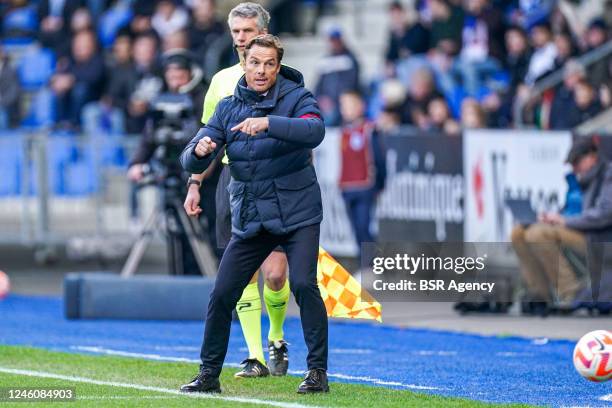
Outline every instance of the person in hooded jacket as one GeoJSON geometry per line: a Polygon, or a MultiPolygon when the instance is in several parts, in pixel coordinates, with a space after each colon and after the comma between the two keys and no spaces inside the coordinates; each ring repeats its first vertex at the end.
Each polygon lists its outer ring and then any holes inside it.
{"type": "Polygon", "coordinates": [[[307,350],[307,374],[298,388],[298,393],[325,392],[329,390],[327,379],[328,331],[326,310],[317,285],[317,263],[322,205],[320,189],[312,162],[312,150],[323,141],[325,130],[319,108],[311,92],[305,89],[302,75],[297,70],[281,65],[283,49],[277,37],[265,33],[251,40],[244,50],[245,75],[240,79],[233,95],[219,101],[213,116],[186,147],[181,156],[182,166],[191,173],[203,173],[225,146],[232,178],[229,186],[232,228],[232,237],[221,260],[215,286],[210,296],[198,375],[180,389],[184,392],[221,392],[219,378],[227,350],[233,310],[253,274],[274,248],[280,245],[286,252],[290,271],[290,286],[298,304],[307,350]]]}

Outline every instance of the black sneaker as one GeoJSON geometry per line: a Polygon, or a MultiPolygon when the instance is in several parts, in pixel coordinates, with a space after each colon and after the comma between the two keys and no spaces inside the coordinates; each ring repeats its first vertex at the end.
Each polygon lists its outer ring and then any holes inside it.
{"type": "Polygon", "coordinates": [[[245,365],[243,369],[235,374],[234,375],[235,378],[247,378],[266,377],[270,375],[268,368],[256,359],[246,359],[240,363],[245,365]]]}
{"type": "Polygon", "coordinates": [[[329,392],[329,389],[327,377],[326,370],[322,369],[312,369],[307,372],[304,379],[298,388],[297,393],[303,394],[310,393],[329,392]]]}
{"type": "Polygon", "coordinates": [[[289,361],[288,358],[288,343],[283,340],[278,341],[269,341],[269,358],[268,365],[271,376],[283,376],[287,374],[289,361]]]}
{"type": "Polygon", "coordinates": [[[190,383],[181,386],[180,390],[181,392],[190,393],[198,392],[205,393],[221,393],[219,378],[211,375],[209,370],[205,369],[201,369],[197,376],[192,379],[190,383]]]}

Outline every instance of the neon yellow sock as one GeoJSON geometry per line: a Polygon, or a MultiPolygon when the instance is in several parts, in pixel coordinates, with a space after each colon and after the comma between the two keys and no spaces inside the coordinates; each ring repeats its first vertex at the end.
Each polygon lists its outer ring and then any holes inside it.
{"type": "Polygon", "coordinates": [[[249,359],[255,358],[265,365],[266,364],[263,352],[262,344],[261,325],[261,300],[258,287],[258,283],[254,282],[246,286],[241,297],[236,306],[236,310],[239,318],[243,333],[249,352],[249,359]]]}
{"type": "Polygon", "coordinates": [[[282,340],[284,337],[283,326],[286,314],[288,300],[289,300],[290,289],[288,279],[279,291],[274,291],[267,286],[264,286],[264,290],[263,292],[265,305],[268,312],[270,323],[270,328],[268,338],[271,341],[275,341],[282,340]]]}

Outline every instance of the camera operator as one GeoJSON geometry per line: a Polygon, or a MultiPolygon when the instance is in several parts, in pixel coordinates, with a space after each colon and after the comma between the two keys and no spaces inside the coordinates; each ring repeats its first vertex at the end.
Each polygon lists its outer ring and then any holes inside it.
{"type": "MultiPolygon", "coordinates": [[[[151,101],[143,134],[135,153],[130,162],[127,175],[130,180],[137,183],[143,183],[150,175],[162,189],[166,209],[172,208],[167,203],[177,197],[182,197],[186,194],[187,176],[179,166],[178,157],[184,146],[198,129],[205,89],[202,83],[202,72],[188,52],[183,50],[177,50],[164,54],[164,68],[165,92],[151,101]]],[[[203,203],[203,217],[198,218],[207,232],[212,248],[216,248],[214,193],[220,170],[211,173],[201,186],[202,197],[213,197],[210,203],[203,203]]],[[[182,262],[176,263],[175,273],[190,274],[200,274],[185,233],[180,227],[178,232],[182,262]]]]}

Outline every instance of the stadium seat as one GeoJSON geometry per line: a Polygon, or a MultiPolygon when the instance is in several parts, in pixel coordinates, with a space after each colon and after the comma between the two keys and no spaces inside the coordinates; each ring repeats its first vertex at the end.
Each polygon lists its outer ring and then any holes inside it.
{"type": "Polygon", "coordinates": [[[54,72],[55,66],[55,56],[51,50],[35,47],[22,55],[18,65],[18,75],[22,88],[27,91],[35,91],[48,82],[54,72]]]}
{"type": "Polygon", "coordinates": [[[32,42],[36,35],[38,27],[38,20],[36,11],[34,6],[28,6],[26,7],[16,8],[10,11],[3,17],[2,26],[2,37],[15,40],[26,41],[32,42]]]}
{"type": "Polygon", "coordinates": [[[39,91],[35,93],[31,101],[27,114],[22,122],[22,126],[29,128],[38,128],[52,125],[55,120],[55,99],[51,90],[43,86],[39,91]]]}
{"type": "Polygon", "coordinates": [[[2,132],[0,135],[0,173],[2,176],[0,179],[0,196],[7,196],[18,195],[20,192],[20,182],[21,168],[23,157],[22,150],[22,142],[20,136],[14,132],[2,132]]]}
{"type": "Polygon", "coordinates": [[[129,23],[132,18],[133,13],[129,7],[119,5],[108,10],[100,17],[98,33],[101,43],[104,48],[110,47],[113,43],[116,35],[118,31],[129,23]]]}

